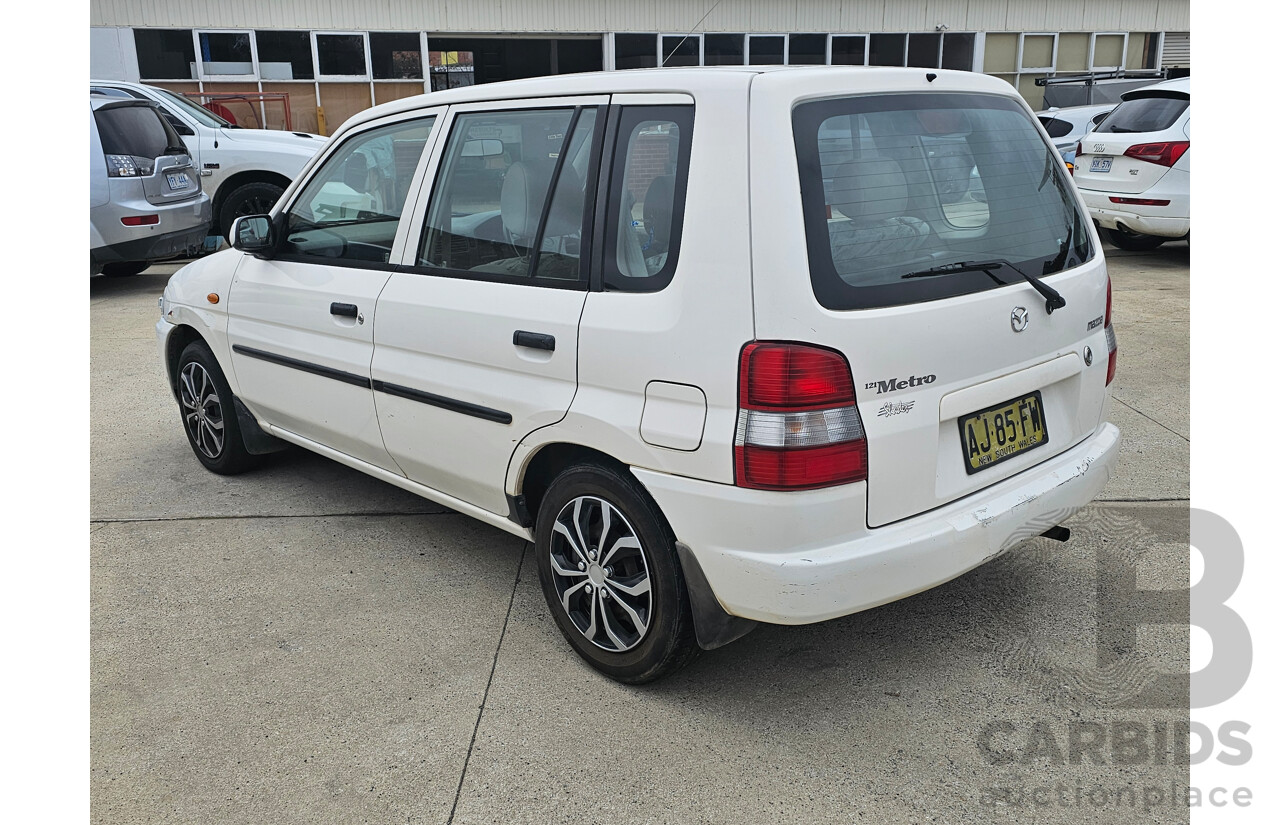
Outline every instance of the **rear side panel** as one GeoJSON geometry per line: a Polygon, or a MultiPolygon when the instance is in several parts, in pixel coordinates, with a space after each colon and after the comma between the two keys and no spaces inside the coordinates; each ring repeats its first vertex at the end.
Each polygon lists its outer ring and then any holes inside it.
{"type": "MultiPolygon", "coordinates": [[[[778,75],[759,76],[753,84],[751,145],[786,148],[752,154],[750,179],[752,194],[752,238],[756,331],[757,339],[808,342],[841,350],[850,363],[868,442],[867,525],[876,527],[936,508],[1035,466],[1081,442],[1099,426],[1104,404],[1107,345],[1102,321],[1106,300],[1105,262],[1099,252],[1083,264],[1045,278],[1067,301],[1067,306],[1048,316],[1044,298],[1020,277],[1003,269],[997,273],[1009,285],[916,303],[867,309],[830,309],[819,303],[811,280],[792,121],[793,106],[801,101],[868,93],[991,93],[1012,98],[1006,83],[972,74],[940,72],[932,83],[923,70],[876,74],[877,88],[857,89],[858,73],[835,73],[812,84],[798,101],[794,87],[778,75]],[[970,473],[960,422],[971,415],[1025,398],[1039,392],[1048,442],[970,473]],[[1027,320],[1021,331],[1015,331],[1015,314],[1027,320]]],[[[901,204],[904,215],[917,214],[938,223],[918,206],[915,192],[901,204]]],[[[910,172],[911,156],[901,153],[896,161],[910,172]]],[[[920,141],[912,151],[929,152],[930,144],[920,141]]],[[[862,485],[849,485],[850,495],[857,495],[862,485]]],[[[1082,219],[1083,231],[1094,233],[1088,221],[1082,219]]],[[[956,196],[938,192],[945,202],[956,196]]]]}

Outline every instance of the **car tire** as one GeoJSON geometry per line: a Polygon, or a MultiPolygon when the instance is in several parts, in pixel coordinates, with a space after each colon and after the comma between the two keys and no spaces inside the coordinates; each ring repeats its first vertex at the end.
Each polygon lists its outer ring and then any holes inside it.
{"type": "Polygon", "coordinates": [[[268,213],[285,189],[281,187],[267,182],[251,182],[238,187],[230,192],[222,202],[219,208],[217,223],[221,235],[230,243],[230,235],[231,225],[237,217],[249,215],[263,215],[268,213]]]}
{"type": "Polygon", "coordinates": [[[1113,245],[1122,250],[1139,252],[1154,250],[1163,244],[1166,239],[1161,237],[1130,232],[1122,229],[1104,229],[1106,239],[1113,245]]]}
{"type": "Polygon", "coordinates": [[[103,275],[111,277],[127,277],[136,275],[142,273],[150,266],[151,262],[147,261],[136,261],[132,262],[113,262],[104,264],[102,270],[103,275]]]}
{"type": "Polygon", "coordinates": [[[688,594],[675,548],[675,536],[650,496],[622,471],[602,464],[583,464],[566,469],[550,484],[539,507],[534,548],[543,592],[554,619],[571,647],[593,668],[621,683],[638,684],[654,681],[687,665],[699,653],[688,594]]]}
{"type": "Polygon", "coordinates": [[[261,464],[262,457],[248,452],[245,446],[236,413],[234,398],[224,375],[211,351],[203,341],[194,341],[184,349],[178,361],[175,381],[183,429],[197,458],[208,470],[221,475],[235,475],[261,464]]]}

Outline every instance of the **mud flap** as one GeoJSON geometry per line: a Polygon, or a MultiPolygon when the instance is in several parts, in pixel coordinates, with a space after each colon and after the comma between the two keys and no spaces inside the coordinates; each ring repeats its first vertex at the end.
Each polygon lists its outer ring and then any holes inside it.
{"type": "Polygon", "coordinates": [[[713,650],[736,640],[750,632],[759,624],[755,621],[730,615],[720,605],[692,551],[678,540],[676,546],[691,604],[697,641],[703,650],[713,650]]]}

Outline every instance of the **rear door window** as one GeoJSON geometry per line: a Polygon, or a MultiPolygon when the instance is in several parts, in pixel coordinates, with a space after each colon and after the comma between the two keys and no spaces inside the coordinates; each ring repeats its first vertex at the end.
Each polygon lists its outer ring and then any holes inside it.
{"type": "Polygon", "coordinates": [[[1082,263],[1092,255],[1086,224],[1057,155],[1019,104],[1002,96],[974,94],[907,94],[842,98],[802,104],[792,111],[810,268],[816,298],[829,309],[850,309],[900,305],[980,291],[1021,280],[1011,271],[944,272],[937,269],[956,264],[996,260],[1039,277],[1082,263]]]}
{"type": "Polygon", "coordinates": [[[1096,131],[1100,133],[1139,133],[1163,131],[1174,125],[1189,105],[1189,99],[1177,97],[1143,97],[1122,101],[1099,126],[1096,131]]]}

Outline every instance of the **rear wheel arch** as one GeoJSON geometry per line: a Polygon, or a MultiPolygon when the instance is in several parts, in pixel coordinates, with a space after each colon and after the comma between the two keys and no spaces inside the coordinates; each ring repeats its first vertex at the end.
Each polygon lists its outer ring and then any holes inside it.
{"type": "Polygon", "coordinates": [[[613,468],[631,476],[626,464],[599,450],[570,442],[551,442],[540,447],[527,459],[516,486],[518,496],[522,497],[532,528],[546,491],[554,479],[568,468],[584,464],[597,464],[613,468]]]}

